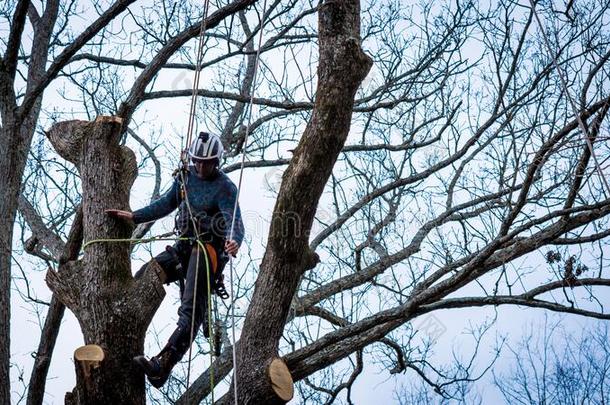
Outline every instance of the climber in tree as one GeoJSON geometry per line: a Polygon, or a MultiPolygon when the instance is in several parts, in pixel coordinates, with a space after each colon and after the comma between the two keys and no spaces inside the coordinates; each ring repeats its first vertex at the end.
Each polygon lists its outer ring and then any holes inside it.
{"type": "Polygon", "coordinates": [[[210,269],[210,285],[215,293],[223,298],[229,298],[222,280],[222,270],[229,259],[228,255],[236,256],[244,236],[244,229],[239,208],[237,207],[232,238],[230,229],[237,196],[237,186],[218,168],[224,151],[221,141],[217,135],[201,132],[189,148],[188,153],[192,166],[177,174],[171,189],[150,205],[134,212],[118,210],[107,210],[108,215],[140,224],[165,217],[177,208],[176,228],[180,236],[189,239],[179,241],[173,246],[167,246],[165,251],[154,257],[167,275],[167,283],[179,281],[181,288],[181,305],[179,309],[177,327],[160,353],[149,360],[144,356],[136,356],[133,361],[141,367],[154,387],[159,388],[167,381],[172,369],[187,351],[195,337],[200,326],[204,324],[204,336],[208,334],[206,271],[210,269]],[[198,271],[197,286],[196,308],[192,308],[195,294],[195,279],[198,271]],[[205,253],[196,240],[197,236],[205,248],[205,253]],[[191,332],[191,321],[194,316],[194,328],[191,332]]]}

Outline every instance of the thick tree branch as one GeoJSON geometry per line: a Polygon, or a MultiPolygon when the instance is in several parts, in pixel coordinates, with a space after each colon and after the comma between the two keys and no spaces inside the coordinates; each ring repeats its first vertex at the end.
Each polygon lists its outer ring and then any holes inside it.
{"type": "MultiPolygon", "coordinates": [[[[343,327],[350,325],[350,322],[318,306],[313,306],[305,309],[304,312],[297,314],[300,316],[316,316],[336,326],[343,327]]],[[[392,374],[400,373],[405,370],[407,366],[402,348],[397,343],[386,337],[379,339],[379,342],[384,344],[393,350],[396,354],[396,367],[389,372],[392,374]]]]}
{"type": "Polygon", "coordinates": [[[569,287],[569,288],[589,286],[610,286],[610,279],[594,278],[582,278],[574,281],[562,279],[539,286],[519,295],[519,297],[526,299],[533,299],[539,295],[555,290],[569,287]]]}
{"type": "MultiPolygon", "coordinates": [[[[347,356],[351,353],[377,340],[413,317],[436,309],[448,302],[454,303],[460,301],[442,300],[443,297],[465,285],[463,273],[470,271],[468,281],[488,271],[534,250],[539,246],[566,232],[589,222],[594,218],[600,218],[610,213],[610,204],[599,204],[600,208],[592,208],[587,212],[573,216],[567,221],[562,220],[529,237],[514,243],[514,245],[498,251],[482,263],[475,270],[469,269],[470,263],[456,275],[432,287],[423,290],[419,287],[415,288],[410,300],[403,305],[378,313],[363,320],[330,333],[313,343],[286,356],[287,361],[296,381],[347,356]]],[[[605,319],[610,319],[610,314],[606,314],[569,307],[559,304],[529,298],[554,289],[563,288],[563,282],[554,282],[516,297],[508,297],[495,301],[495,297],[475,298],[467,302],[472,305],[491,305],[510,304],[523,305],[605,319]]],[[[600,279],[579,279],[579,285],[610,285],[610,280],[600,279]]],[[[438,271],[446,275],[448,270],[438,271]]]]}
{"type": "Polygon", "coordinates": [[[9,33],[6,51],[3,58],[4,70],[6,71],[7,79],[12,83],[15,77],[17,67],[19,50],[20,48],[21,38],[25,25],[28,9],[30,5],[30,0],[19,0],[16,6],[13,16],[10,33],[9,33]]]}
{"type": "Polygon", "coordinates": [[[374,342],[394,329],[417,316],[439,309],[458,308],[476,306],[493,306],[510,304],[541,308],[559,312],[575,314],[602,319],[610,319],[610,314],[606,314],[569,307],[559,304],[521,297],[503,296],[464,298],[447,299],[431,304],[423,305],[414,310],[412,302],[384,311],[341,329],[330,333],[313,343],[286,356],[286,360],[289,365],[294,379],[299,380],[325,367],[374,342]]]}
{"type": "Polygon", "coordinates": [[[28,8],[28,17],[30,20],[31,24],[35,27],[39,24],[40,20],[40,16],[34,5],[30,3],[30,4],[28,8]]]}
{"type": "MultiPolygon", "coordinates": [[[[433,286],[431,285],[449,272],[447,268],[437,270],[416,287],[419,302],[424,303],[439,299],[455,291],[488,271],[533,251],[539,247],[549,243],[560,236],[570,231],[578,228],[590,222],[604,217],[610,213],[610,202],[607,200],[601,203],[586,207],[579,207],[580,213],[566,218],[562,213],[576,210],[560,210],[529,223],[543,223],[554,217],[563,216],[560,220],[535,233],[530,236],[519,239],[514,239],[521,229],[512,232],[504,237],[496,238],[480,251],[476,253],[463,268],[450,277],[442,280],[433,286]],[[508,246],[504,247],[509,241],[513,241],[508,246]]],[[[527,229],[530,227],[525,225],[522,229],[527,229]]]]}
{"type": "Polygon", "coordinates": [[[392,266],[403,261],[412,255],[419,251],[421,245],[427,235],[435,228],[450,221],[461,220],[477,216],[481,213],[475,209],[472,214],[460,212],[466,209],[474,207],[483,203],[482,209],[486,211],[492,209],[494,200],[498,199],[518,189],[520,184],[497,193],[490,194],[459,205],[454,206],[423,225],[413,237],[409,245],[397,252],[381,259],[358,272],[353,273],[332,281],[310,292],[298,300],[304,309],[309,307],[340,292],[348,290],[363,284],[369,282],[392,266]]]}
{"type": "MultiPolygon", "coordinates": [[[[313,103],[309,102],[305,102],[279,101],[257,97],[253,98],[253,104],[293,111],[311,110],[313,107],[313,103]]],[[[240,94],[218,91],[199,89],[197,92],[198,96],[208,98],[229,100],[241,103],[245,103],[249,102],[250,98],[248,94],[240,94]]],[[[146,93],[143,97],[142,101],[162,98],[189,97],[193,94],[191,89],[186,89],[184,90],[165,90],[150,92],[146,93]]]]}
{"type": "Polygon", "coordinates": [[[453,309],[471,307],[496,306],[503,305],[514,305],[545,309],[555,312],[579,315],[593,318],[606,320],[610,319],[610,314],[601,313],[593,311],[585,310],[552,302],[530,298],[526,298],[522,296],[491,296],[489,297],[472,297],[444,299],[434,304],[424,305],[421,308],[427,312],[440,309],[453,309]]]}
{"type": "MultiPolygon", "coordinates": [[[[81,61],[89,61],[98,64],[109,64],[119,66],[123,66],[134,67],[144,69],[148,66],[148,64],[138,59],[130,60],[113,58],[106,56],[96,55],[89,53],[80,53],[75,55],[70,59],[70,63],[81,61]]],[[[162,68],[173,69],[180,69],[195,70],[196,66],[189,63],[165,63],[162,68]]]]}
{"type": "Polygon", "coordinates": [[[585,236],[565,238],[558,238],[551,243],[554,245],[568,245],[583,244],[588,243],[595,242],[610,236],[610,229],[608,230],[589,235],[585,236]]]}
{"type": "MultiPolygon", "coordinates": [[[[278,159],[276,160],[268,160],[252,161],[248,161],[244,162],[244,168],[250,168],[273,167],[285,165],[290,164],[290,159],[278,159]]],[[[241,163],[236,163],[223,167],[223,172],[228,173],[241,169],[241,163]]]]}
{"type": "MultiPolygon", "coordinates": [[[[371,67],[371,59],[364,54],[360,46],[360,11],[359,2],[355,0],[325,2],[319,9],[320,59],[318,69],[319,82],[314,111],[284,176],[274,211],[267,247],[251,303],[246,316],[240,344],[237,348],[238,364],[236,370],[240,385],[249,388],[238,391],[237,403],[281,403],[265,382],[264,371],[252,372],[254,367],[277,355],[278,344],[287,318],[291,302],[303,271],[315,264],[315,258],[308,248],[308,232],[311,227],[319,199],[349,132],[355,92],[371,67]],[[300,220],[294,223],[294,215],[300,220]]],[[[228,403],[233,401],[231,392],[219,403],[228,403]]]]}
{"type": "Polygon", "coordinates": [[[65,310],[65,307],[53,293],[42,330],[38,347],[36,352],[34,364],[30,378],[28,390],[27,405],[39,405],[43,403],[45,389],[48,372],[53,352],[65,310]]]}

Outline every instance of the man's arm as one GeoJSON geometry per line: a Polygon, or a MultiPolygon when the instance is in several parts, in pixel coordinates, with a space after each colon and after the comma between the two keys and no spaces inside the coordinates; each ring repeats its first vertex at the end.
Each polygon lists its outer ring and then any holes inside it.
{"type": "Polygon", "coordinates": [[[127,220],[133,220],[136,224],[148,222],[164,217],[176,209],[181,200],[180,195],[180,186],[178,181],[174,180],[171,188],[158,199],[149,205],[133,212],[113,209],[106,210],[107,214],[117,218],[127,220]]]}

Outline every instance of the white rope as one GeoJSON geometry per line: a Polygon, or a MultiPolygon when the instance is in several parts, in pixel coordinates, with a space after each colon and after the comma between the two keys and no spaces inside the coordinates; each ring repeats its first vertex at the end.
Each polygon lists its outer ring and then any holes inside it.
{"type": "MultiPolygon", "coordinates": [[[[235,221],[242,183],[248,137],[251,129],[252,109],[258,72],[260,63],[260,57],[267,0],[265,0],[263,6],[263,16],[260,24],[257,53],[256,52],[251,94],[247,110],[247,124],[244,139],[242,157],[236,198],[233,210],[229,240],[233,240],[235,221]]],[[[186,150],[192,141],[196,107],[200,77],[201,65],[203,57],[203,48],[207,19],[209,0],[205,0],[204,17],[201,24],[197,56],[197,60],[192,93],[187,132],[187,140],[182,158],[184,168],[188,163],[186,150]]],[[[232,299],[231,307],[232,325],[232,348],[234,376],[234,400],[237,405],[237,373],[235,319],[235,298],[233,289],[234,281],[233,256],[229,254],[230,268],[230,288],[232,299]]],[[[180,174],[185,194],[184,198],[198,240],[199,234],[188,198],[187,189],[183,169],[180,174]]],[[[193,342],[195,305],[197,296],[198,272],[198,262],[196,266],[193,312],[191,322],[190,341],[193,342]]],[[[189,348],[187,379],[187,389],[190,382],[190,373],[192,357],[192,342],[189,348]]],[[[213,404],[213,386],[211,388],[213,404]]],[[[208,291],[209,289],[209,274],[208,276],[208,291]]],[[[209,323],[212,317],[208,316],[209,323]]],[[[212,335],[210,330],[210,340],[212,335]]]]}
{"type": "MultiPolygon", "coordinates": [[[[242,183],[248,137],[251,129],[252,111],[256,85],[256,81],[259,68],[260,58],[264,25],[266,16],[267,0],[263,1],[262,16],[259,29],[259,34],[252,84],[252,88],[246,114],[247,116],[247,124],[244,138],[241,163],[240,171],[237,189],[237,193],[233,210],[229,241],[233,240],[234,228],[238,204],[242,183]]],[[[233,380],[234,400],[234,404],[238,405],[237,399],[238,397],[237,358],[236,353],[235,310],[235,303],[236,301],[233,289],[234,283],[233,255],[229,255],[230,267],[230,290],[231,294],[232,340],[233,380]]]]}
{"type": "Polygon", "coordinates": [[[568,98],[577,121],[595,165],[598,175],[606,189],[602,188],[606,198],[610,197],[610,185],[602,170],[596,155],[586,127],[580,116],[577,106],[568,89],[567,83],[564,76],[564,73],[561,69],[553,52],[541,21],[537,12],[535,4],[533,0],[529,0],[533,12],[540,30],[541,30],[545,45],[553,61],[553,63],[559,77],[562,87],[568,98]]]}
{"type": "MultiPolygon", "coordinates": [[[[197,100],[200,78],[201,68],[203,57],[203,47],[205,40],[205,34],[207,27],[207,19],[209,8],[209,0],[204,0],[204,16],[201,22],[196,62],[196,67],[194,75],[193,89],[191,99],[187,132],[186,150],[191,142],[193,133],[197,100]]],[[[188,165],[188,160],[185,153],[183,156],[183,163],[188,165]]]]}
{"type": "MultiPolygon", "coordinates": [[[[203,56],[203,47],[205,40],[205,34],[207,26],[207,19],[209,8],[209,0],[205,0],[203,17],[201,21],[194,78],[193,87],[189,115],[187,134],[187,149],[191,142],[195,118],[195,114],[198,91],[200,79],[201,67],[203,56]]],[[[197,248],[197,261],[195,271],[195,281],[193,303],[189,341],[189,346],[186,389],[190,384],[190,376],[192,357],[192,346],[194,334],[194,326],[195,314],[197,310],[196,306],[199,265],[199,246],[195,245],[197,248]]],[[[189,201],[188,197],[184,170],[180,170],[182,186],[181,187],[185,194],[184,196],[190,219],[193,224],[196,240],[199,241],[199,234],[189,201]]],[[[182,158],[183,168],[187,168],[188,160],[185,147],[182,158]]],[[[213,386],[211,386],[212,403],[214,402],[213,386]]],[[[208,288],[210,282],[208,274],[208,288]]],[[[211,383],[213,385],[213,373],[211,383]]],[[[212,368],[212,362],[209,366],[212,368]]]]}

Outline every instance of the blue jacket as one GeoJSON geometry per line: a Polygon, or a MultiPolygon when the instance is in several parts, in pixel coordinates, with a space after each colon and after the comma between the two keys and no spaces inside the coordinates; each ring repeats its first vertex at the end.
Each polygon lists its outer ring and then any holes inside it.
{"type": "MultiPolygon", "coordinates": [[[[176,176],[170,190],[148,206],[134,212],[134,223],[140,223],[149,222],[163,217],[169,214],[177,208],[179,208],[176,222],[176,226],[181,235],[194,236],[193,218],[199,232],[210,235],[216,240],[229,239],[234,207],[237,196],[237,188],[227,175],[221,171],[217,171],[211,178],[203,180],[193,173],[195,168],[191,167],[184,175],[188,200],[193,216],[189,215],[189,207],[181,192],[181,178],[180,173],[176,176]]],[[[232,238],[241,246],[244,236],[244,229],[240,209],[238,204],[237,209],[234,229],[232,238]]]]}

